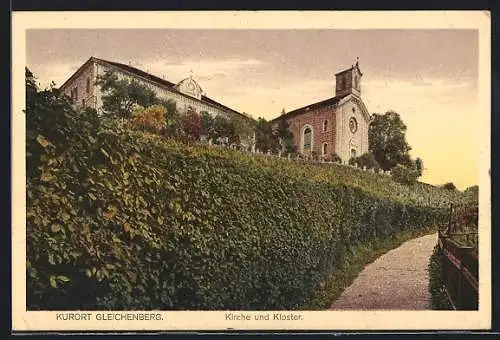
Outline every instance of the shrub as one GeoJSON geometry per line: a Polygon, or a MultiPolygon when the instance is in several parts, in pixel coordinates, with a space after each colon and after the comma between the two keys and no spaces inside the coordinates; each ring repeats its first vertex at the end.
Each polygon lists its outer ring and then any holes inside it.
{"type": "Polygon", "coordinates": [[[319,161],[319,156],[318,152],[317,152],[313,150],[311,153],[311,160],[314,161],[319,161]]]}
{"type": "Polygon", "coordinates": [[[342,163],[342,160],[339,155],[335,152],[334,151],[331,155],[331,161],[335,163],[342,163]]]}
{"type": "Polygon", "coordinates": [[[449,182],[447,183],[446,183],[442,186],[444,189],[451,190],[456,190],[456,186],[453,184],[455,183],[449,182]]]}
{"type": "Polygon", "coordinates": [[[393,180],[399,183],[410,185],[415,184],[419,175],[417,170],[409,168],[405,166],[397,164],[394,168],[391,169],[391,175],[393,180]]]}
{"type": "Polygon", "coordinates": [[[193,110],[189,110],[181,119],[181,124],[183,133],[183,137],[188,140],[200,140],[201,136],[207,134],[207,130],[205,130],[205,122],[202,116],[193,110]]]}
{"type": "Polygon", "coordinates": [[[165,129],[166,125],[165,117],[166,111],[165,107],[158,105],[153,105],[145,108],[139,107],[135,107],[132,112],[132,116],[129,122],[130,126],[135,129],[157,133],[161,132],[165,129]]]}
{"type": "Polygon", "coordinates": [[[355,159],[355,163],[357,163],[359,167],[363,168],[364,166],[368,169],[372,169],[373,168],[378,170],[380,168],[378,163],[375,159],[373,155],[370,153],[364,153],[364,154],[360,156],[355,159]]]}
{"type": "Polygon", "coordinates": [[[464,192],[465,196],[469,198],[470,200],[474,202],[478,202],[479,200],[479,188],[476,184],[465,189],[464,192]]]}

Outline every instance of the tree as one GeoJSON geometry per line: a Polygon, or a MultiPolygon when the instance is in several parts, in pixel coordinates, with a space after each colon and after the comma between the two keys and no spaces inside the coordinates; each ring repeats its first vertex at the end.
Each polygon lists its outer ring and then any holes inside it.
{"type": "Polygon", "coordinates": [[[182,135],[183,131],[182,130],[182,115],[177,108],[176,102],[172,100],[168,99],[169,100],[160,99],[158,104],[162,106],[166,109],[165,116],[165,124],[164,135],[165,137],[178,138],[182,135]]]}
{"type": "Polygon", "coordinates": [[[182,118],[182,125],[183,135],[189,140],[200,140],[201,136],[206,134],[204,128],[202,116],[193,110],[188,110],[182,118]]]}
{"type": "MultiPolygon", "coordinates": [[[[25,117],[26,123],[26,171],[28,177],[38,177],[44,170],[42,164],[49,165],[58,156],[70,149],[76,150],[89,147],[96,139],[96,133],[103,123],[94,109],[74,109],[68,97],[62,94],[53,85],[49,89],[39,90],[36,83],[36,77],[27,67],[25,71],[26,101],[25,117]]],[[[82,160],[69,153],[65,159],[78,165],[82,160]]],[[[85,173],[86,169],[80,168],[81,172],[85,173]]]]}
{"type": "Polygon", "coordinates": [[[228,143],[239,143],[239,136],[237,136],[233,122],[229,119],[221,115],[217,115],[213,120],[214,140],[217,142],[227,138],[228,143]]]}
{"type": "Polygon", "coordinates": [[[419,177],[422,176],[423,170],[424,169],[423,160],[419,157],[417,157],[415,161],[415,167],[419,174],[419,177]]]}
{"type": "MultiPolygon", "coordinates": [[[[275,135],[277,136],[282,152],[294,152],[293,134],[290,130],[290,127],[288,122],[284,119],[279,119],[277,127],[275,131],[275,135]]],[[[284,112],[283,110],[282,114],[283,116],[284,112]]]]}
{"type": "Polygon", "coordinates": [[[96,84],[100,86],[103,93],[102,98],[103,104],[102,108],[105,113],[112,116],[130,118],[132,113],[133,107],[137,105],[143,107],[147,107],[156,104],[160,102],[155,93],[152,89],[134,79],[130,80],[126,78],[119,79],[115,72],[107,70],[103,75],[98,75],[96,84]]]}
{"type": "Polygon", "coordinates": [[[382,169],[389,170],[397,164],[403,164],[408,166],[410,158],[408,153],[411,149],[406,140],[405,134],[407,129],[399,114],[393,111],[387,111],[384,115],[378,114],[373,114],[373,119],[369,127],[369,151],[374,155],[375,159],[380,165],[382,169]]]}
{"type": "MultiPolygon", "coordinates": [[[[25,67],[26,99],[26,104],[29,105],[33,103],[33,99],[36,95],[38,90],[38,88],[36,84],[36,79],[33,73],[26,67],[25,67]]],[[[28,110],[28,106],[26,109],[28,110]]]]}
{"type": "Polygon", "coordinates": [[[464,192],[465,194],[478,195],[479,189],[478,185],[475,185],[471,186],[465,189],[464,192]]]}
{"type": "Polygon", "coordinates": [[[156,133],[162,132],[166,126],[165,114],[166,116],[166,108],[160,105],[153,105],[146,108],[137,107],[133,109],[132,116],[129,123],[132,128],[143,130],[156,133]]]}
{"type": "Polygon", "coordinates": [[[259,117],[256,124],[256,148],[264,152],[271,151],[278,149],[278,140],[277,136],[273,132],[273,130],[271,125],[265,118],[259,117]]]}
{"type": "Polygon", "coordinates": [[[254,128],[255,130],[255,124],[253,120],[239,115],[232,115],[230,119],[232,126],[233,124],[234,132],[233,141],[238,143],[245,142],[249,142],[252,137],[253,139],[254,128]]]}
{"type": "Polygon", "coordinates": [[[464,190],[464,194],[466,195],[475,201],[478,201],[479,197],[479,189],[478,185],[474,185],[469,187],[464,190]]]}
{"type": "Polygon", "coordinates": [[[442,188],[449,190],[453,190],[452,191],[456,190],[456,186],[452,182],[448,182],[444,184],[443,184],[442,188]]]}
{"type": "Polygon", "coordinates": [[[203,128],[204,133],[206,137],[210,140],[215,141],[216,137],[216,133],[215,129],[214,118],[207,112],[202,110],[201,115],[201,121],[203,128]]]}
{"type": "Polygon", "coordinates": [[[396,165],[396,166],[391,169],[391,175],[393,180],[400,183],[408,185],[416,184],[418,176],[418,172],[416,169],[412,168],[399,164],[396,165]]]}
{"type": "Polygon", "coordinates": [[[379,165],[372,154],[368,152],[354,159],[353,158],[353,163],[356,163],[360,168],[366,167],[367,169],[371,169],[373,168],[377,170],[379,169],[379,165]]]}

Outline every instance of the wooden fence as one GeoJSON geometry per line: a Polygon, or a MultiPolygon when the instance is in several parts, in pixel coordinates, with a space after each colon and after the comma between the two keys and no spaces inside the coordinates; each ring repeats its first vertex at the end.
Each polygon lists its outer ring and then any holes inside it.
{"type": "Polygon", "coordinates": [[[477,247],[478,229],[478,206],[458,206],[450,205],[450,216],[448,224],[444,229],[439,231],[439,246],[442,252],[442,276],[444,284],[444,288],[447,294],[448,298],[454,309],[461,310],[478,310],[478,251],[477,247]]]}

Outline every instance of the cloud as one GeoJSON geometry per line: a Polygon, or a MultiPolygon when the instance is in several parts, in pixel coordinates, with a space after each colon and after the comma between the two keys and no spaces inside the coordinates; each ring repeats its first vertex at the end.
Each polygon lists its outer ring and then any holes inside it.
{"type": "MultiPolygon", "coordinates": [[[[192,70],[195,79],[209,81],[232,77],[238,78],[244,73],[254,72],[259,68],[265,66],[264,62],[254,59],[215,59],[213,60],[186,60],[181,62],[157,60],[152,61],[144,60],[130,63],[134,67],[176,83],[189,76],[192,70]]],[[[29,68],[36,74],[42,85],[48,86],[52,80],[59,86],[71,76],[82,64],[74,63],[63,63],[55,61],[52,63],[48,63],[34,66],[29,68]]],[[[113,60],[114,61],[129,64],[128,60],[113,60]]]]}
{"type": "Polygon", "coordinates": [[[274,85],[258,86],[247,86],[244,81],[237,86],[213,89],[217,95],[217,99],[234,108],[247,113],[255,117],[263,117],[267,119],[272,119],[279,115],[282,109],[289,111],[319,101],[329,98],[334,96],[334,87],[332,81],[299,81],[291,83],[276,81],[274,85]]]}
{"type": "Polygon", "coordinates": [[[237,77],[243,73],[247,73],[265,65],[262,61],[254,59],[221,59],[219,60],[185,60],[181,62],[162,61],[142,62],[141,68],[133,64],[132,66],[140,68],[145,71],[157,75],[164,75],[166,79],[175,83],[189,76],[192,70],[194,79],[210,80],[231,77],[237,77]]]}

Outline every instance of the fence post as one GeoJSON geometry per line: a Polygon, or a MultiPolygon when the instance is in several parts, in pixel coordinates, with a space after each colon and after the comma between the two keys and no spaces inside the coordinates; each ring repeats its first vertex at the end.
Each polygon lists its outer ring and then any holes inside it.
{"type": "Polygon", "coordinates": [[[450,214],[449,218],[448,233],[449,234],[454,232],[453,227],[453,222],[454,208],[454,204],[452,203],[450,203],[450,214]]]}

